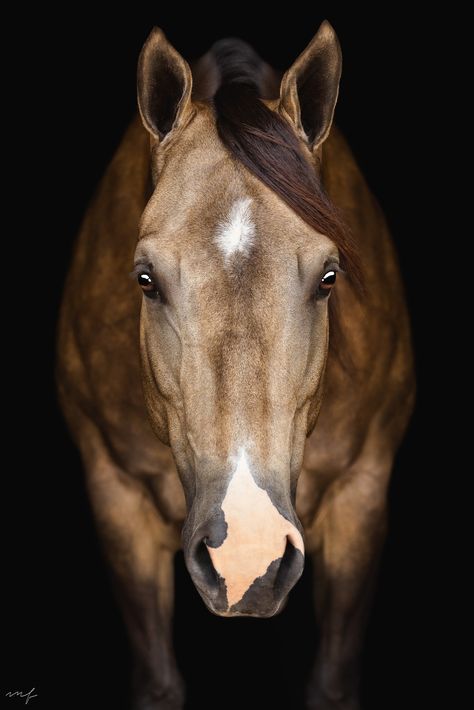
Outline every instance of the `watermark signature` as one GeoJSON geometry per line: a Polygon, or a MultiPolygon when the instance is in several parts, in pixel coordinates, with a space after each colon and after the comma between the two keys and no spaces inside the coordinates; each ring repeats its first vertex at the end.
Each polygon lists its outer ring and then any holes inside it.
{"type": "Polygon", "coordinates": [[[38,697],[38,695],[34,694],[36,689],[34,687],[29,691],[21,691],[17,690],[15,691],[9,691],[5,694],[7,698],[8,697],[12,698],[16,697],[25,700],[25,705],[28,705],[29,701],[33,699],[38,697]]]}

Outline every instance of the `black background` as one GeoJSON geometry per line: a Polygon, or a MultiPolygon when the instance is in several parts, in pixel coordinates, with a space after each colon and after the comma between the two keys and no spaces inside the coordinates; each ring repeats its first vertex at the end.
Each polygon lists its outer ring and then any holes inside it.
{"type": "MultiPolygon", "coordinates": [[[[427,17],[420,23],[401,9],[349,10],[333,3],[308,11],[297,5],[281,12],[259,4],[264,16],[257,21],[251,9],[240,4],[227,5],[215,14],[202,8],[135,6],[102,19],[89,7],[71,5],[65,11],[20,18],[16,52],[27,56],[27,70],[19,69],[12,105],[24,107],[13,116],[22,129],[13,147],[23,149],[14,185],[20,193],[20,206],[15,210],[16,238],[9,268],[13,281],[4,320],[8,329],[11,381],[13,396],[7,412],[11,428],[12,465],[5,482],[12,486],[3,499],[6,550],[5,577],[8,593],[3,627],[8,661],[2,672],[1,691],[36,688],[38,696],[28,707],[127,708],[129,654],[125,636],[99,549],[84,489],[79,458],[67,434],[56,405],[53,381],[54,333],[59,301],[73,241],[89,198],[135,110],[135,70],[138,53],[153,23],[161,26],[177,49],[189,60],[198,57],[219,37],[237,35],[251,42],[269,63],[287,69],[326,16],[334,25],[343,47],[344,69],[336,120],[346,135],[367,178],[387,215],[399,252],[413,324],[419,379],[418,408],[397,460],[390,496],[390,529],[364,655],[363,697],[366,710],[428,706],[440,691],[434,664],[446,653],[438,642],[442,620],[433,611],[433,601],[443,574],[433,560],[442,545],[430,499],[437,469],[426,458],[434,442],[424,432],[431,354],[427,338],[430,322],[426,283],[422,277],[427,268],[426,229],[433,198],[419,189],[429,173],[427,158],[431,151],[428,42],[431,30],[427,17]]],[[[315,642],[308,573],[292,592],[289,605],[280,617],[265,622],[221,620],[207,613],[178,558],[177,567],[176,644],[178,661],[188,682],[188,708],[299,708],[315,642]]]]}

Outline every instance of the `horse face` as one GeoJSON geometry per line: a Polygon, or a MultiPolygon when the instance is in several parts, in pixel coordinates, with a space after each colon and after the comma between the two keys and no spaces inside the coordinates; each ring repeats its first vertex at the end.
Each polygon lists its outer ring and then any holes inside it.
{"type": "Polygon", "coordinates": [[[141,113],[152,136],[154,191],[143,215],[135,258],[135,273],[144,294],[141,315],[141,351],[145,398],[157,436],[171,445],[187,499],[188,514],[183,533],[185,557],[191,575],[209,610],[224,615],[270,616],[277,613],[303,569],[304,546],[294,506],[297,479],[301,467],[306,434],[313,426],[319,409],[328,342],[328,298],[338,270],[338,250],[331,240],[313,229],[266,186],[230,157],[219,138],[211,106],[190,103],[190,70],[159,33],[152,38],[141,59],[141,113]],[[167,79],[168,105],[151,100],[153,85],[146,76],[163,66],[174,75],[167,79]]]}

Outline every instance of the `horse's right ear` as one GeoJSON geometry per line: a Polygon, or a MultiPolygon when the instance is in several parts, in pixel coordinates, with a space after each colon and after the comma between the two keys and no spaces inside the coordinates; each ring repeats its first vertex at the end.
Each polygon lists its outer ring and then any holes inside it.
{"type": "Polygon", "coordinates": [[[169,134],[188,120],[191,110],[192,75],[189,65],[169,43],[161,29],[154,28],[144,45],[139,58],[137,83],[139,108],[142,120],[145,127],[155,139],[161,141],[169,134]]]}

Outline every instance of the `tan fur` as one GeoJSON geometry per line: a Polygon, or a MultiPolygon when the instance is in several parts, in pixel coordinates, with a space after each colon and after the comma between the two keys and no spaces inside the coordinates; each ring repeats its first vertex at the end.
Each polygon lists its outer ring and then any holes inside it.
{"type": "MultiPolygon", "coordinates": [[[[327,303],[309,307],[308,299],[325,258],[338,252],[324,235],[317,234],[267,188],[230,158],[217,136],[213,114],[207,103],[183,103],[184,119],[162,143],[152,138],[152,169],[157,181],[149,202],[150,141],[138,118],[132,123],[106,173],[83,224],[67,282],[60,319],[58,377],[62,406],[85,463],[88,486],[101,535],[116,577],[133,587],[131,608],[124,603],[126,619],[140,611],[149,619],[142,630],[129,621],[135,651],[149,670],[148,698],[159,688],[172,699],[167,707],[180,707],[182,692],[170,650],[169,621],[172,605],[171,556],[180,546],[180,531],[186,515],[182,481],[198,490],[214,485],[209,473],[233,458],[239,446],[251,440],[253,461],[288,490],[300,471],[296,508],[305,532],[306,549],[313,555],[316,578],[316,610],[322,626],[322,643],[314,673],[312,708],[347,708],[338,697],[347,691],[347,670],[360,647],[362,623],[374,560],[383,538],[386,493],[392,461],[410,413],[414,393],[409,328],[397,264],[385,222],[342,136],[334,127],[323,147],[323,180],[332,199],[341,208],[355,236],[365,272],[366,297],[359,302],[343,277],[336,284],[343,326],[355,369],[350,375],[327,349],[327,303]],[[258,236],[247,268],[228,271],[214,240],[216,225],[226,217],[235,199],[250,198],[258,236]],[[166,291],[170,306],[156,308],[129,278],[135,256],[153,262],[166,291]],[[309,413],[322,403],[316,428],[305,444],[309,413]],[[340,627],[349,616],[355,621],[346,634],[340,627]],[[298,259],[304,274],[298,278],[298,259]]],[[[229,572],[225,546],[211,550],[217,569],[233,578],[232,600],[237,599],[253,573],[258,573],[272,552],[265,553],[243,585],[229,572]]],[[[257,528],[277,512],[274,508],[253,522],[257,528]]],[[[235,510],[227,499],[224,513],[236,524],[235,510]]],[[[277,525],[270,532],[283,540],[288,531],[277,525]]]]}

